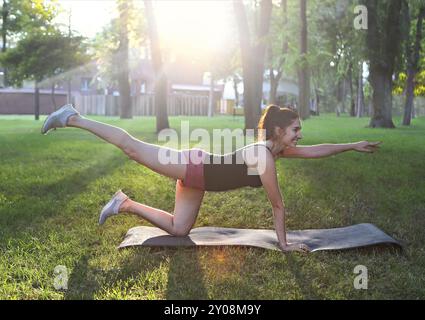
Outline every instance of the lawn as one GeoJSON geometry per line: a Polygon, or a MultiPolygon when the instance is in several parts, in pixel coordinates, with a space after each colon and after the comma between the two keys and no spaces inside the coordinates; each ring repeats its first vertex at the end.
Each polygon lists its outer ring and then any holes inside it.
{"type": "MultiPolygon", "coordinates": [[[[411,127],[401,127],[399,118],[395,118],[396,129],[366,129],[368,119],[337,118],[333,115],[322,115],[303,122],[303,144],[336,143],[364,140],[383,141],[380,151],[374,154],[348,152],[328,158],[311,160],[291,159],[278,160],[279,181],[287,208],[287,225],[290,230],[339,227],[365,222],[372,223],[406,245],[402,252],[389,248],[378,248],[331,252],[318,252],[306,255],[295,253],[286,254],[254,248],[232,248],[226,247],[190,249],[138,248],[120,250],[116,248],[130,227],[150,224],[133,216],[112,217],[102,228],[97,225],[99,211],[119,187],[137,201],[169,211],[173,211],[175,182],[132,162],[121,151],[86,132],[74,128],[60,129],[46,136],[39,134],[44,117],[38,123],[30,116],[0,116],[0,299],[425,299],[425,118],[414,119],[411,127]],[[355,289],[353,283],[356,275],[353,270],[358,265],[367,266],[369,279],[367,291],[355,289]],[[68,274],[68,290],[56,290],[54,284],[54,268],[59,265],[67,266],[68,274]]],[[[245,228],[273,228],[272,212],[263,188],[244,188],[230,192],[206,194],[196,226],[215,226],[245,228]]],[[[139,139],[157,144],[154,117],[139,117],[129,121],[116,118],[91,117],[123,128],[139,139]]],[[[178,128],[181,120],[189,120],[191,128],[242,128],[244,119],[228,117],[170,117],[171,127],[178,128]]]]}

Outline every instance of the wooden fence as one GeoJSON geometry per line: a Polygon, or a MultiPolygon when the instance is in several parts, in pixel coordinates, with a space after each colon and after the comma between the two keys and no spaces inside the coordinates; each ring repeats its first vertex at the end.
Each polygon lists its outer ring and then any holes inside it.
{"type": "MultiPolygon", "coordinates": [[[[91,95],[74,96],[74,103],[77,110],[83,114],[94,115],[117,116],[119,115],[119,96],[91,95]]],[[[168,115],[208,115],[208,106],[209,96],[199,96],[184,94],[171,94],[166,98],[168,99],[167,106],[168,115]]],[[[132,100],[133,116],[151,116],[155,115],[154,100],[154,94],[145,94],[147,95],[132,96],[132,100]]]]}

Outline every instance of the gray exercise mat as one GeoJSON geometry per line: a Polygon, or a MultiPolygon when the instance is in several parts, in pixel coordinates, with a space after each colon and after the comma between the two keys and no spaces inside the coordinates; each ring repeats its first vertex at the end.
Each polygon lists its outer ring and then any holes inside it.
{"type": "MultiPolygon", "coordinates": [[[[244,229],[213,227],[201,227],[192,229],[188,236],[180,237],[172,236],[160,229],[155,227],[139,226],[129,230],[119,248],[123,248],[131,246],[165,247],[186,246],[249,246],[275,250],[280,250],[278,244],[277,238],[275,230],[259,229],[244,229]]],[[[364,223],[346,227],[327,229],[319,229],[292,231],[287,231],[287,241],[307,244],[313,251],[326,250],[336,250],[354,248],[382,244],[390,244],[401,247],[400,243],[382,231],[372,224],[364,223]]]]}

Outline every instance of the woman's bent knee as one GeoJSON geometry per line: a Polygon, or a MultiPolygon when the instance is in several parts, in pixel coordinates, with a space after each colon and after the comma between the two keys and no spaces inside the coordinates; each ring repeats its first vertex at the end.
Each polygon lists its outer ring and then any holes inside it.
{"type": "Polygon", "coordinates": [[[173,228],[170,233],[170,234],[174,236],[178,236],[181,237],[186,236],[190,233],[190,229],[184,228],[173,228]]]}

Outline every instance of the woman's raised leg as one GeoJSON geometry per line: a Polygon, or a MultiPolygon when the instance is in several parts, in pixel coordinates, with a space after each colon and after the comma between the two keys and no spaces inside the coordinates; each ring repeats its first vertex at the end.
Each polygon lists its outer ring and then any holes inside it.
{"type": "Polygon", "coordinates": [[[166,150],[170,159],[181,159],[181,151],[175,149],[163,147],[141,141],[133,137],[126,131],[118,127],[93,120],[88,119],[80,115],[73,115],[68,118],[67,126],[84,129],[96,135],[106,141],[118,147],[132,159],[156,172],[174,179],[184,179],[186,171],[186,164],[181,161],[177,161],[177,163],[162,163],[159,160],[160,150],[166,150]]]}
{"type": "Polygon", "coordinates": [[[177,181],[176,186],[176,190],[174,214],[139,203],[128,198],[121,206],[119,212],[135,214],[145,219],[156,226],[175,236],[184,236],[188,234],[192,228],[196,220],[202,201],[204,195],[204,191],[183,186],[180,181],[177,181]]]}

